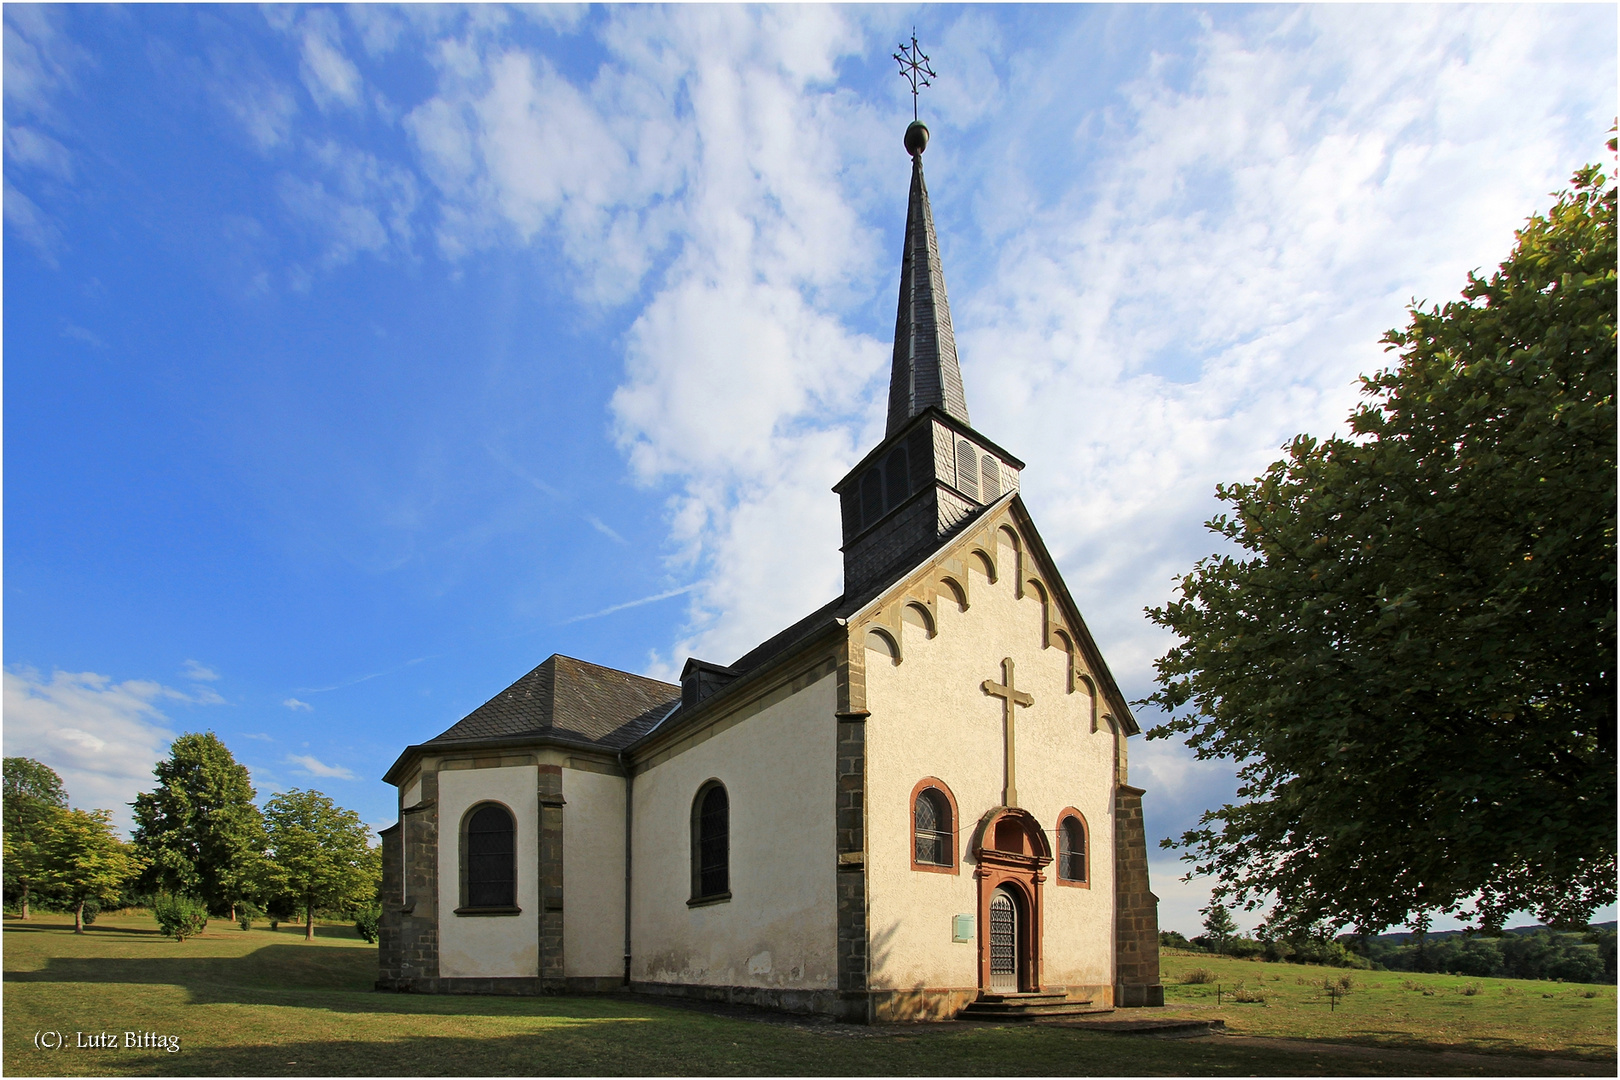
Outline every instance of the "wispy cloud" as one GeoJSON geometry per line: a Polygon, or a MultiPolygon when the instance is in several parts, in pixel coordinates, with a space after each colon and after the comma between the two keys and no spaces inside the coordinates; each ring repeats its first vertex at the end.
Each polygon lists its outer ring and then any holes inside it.
{"type": "Polygon", "coordinates": [[[445,654],[432,654],[432,655],[417,657],[387,669],[368,674],[327,686],[297,688],[297,692],[311,694],[326,693],[347,688],[395,673],[409,667],[440,657],[445,654]]]}
{"type": "Polygon", "coordinates": [[[689,585],[619,604],[592,613],[572,617],[563,621],[558,625],[565,625],[598,618],[618,612],[668,599],[691,592],[697,586],[689,585]]]}
{"type": "Polygon", "coordinates": [[[603,522],[596,516],[592,514],[585,514],[585,519],[594,529],[618,543],[622,545],[627,543],[624,537],[603,522]]]}
{"type": "Polygon", "coordinates": [[[106,343],[99,336],[89,329],[69,323],[62,331],[62,337],[72,340],[76,340],[96,348],[106,348],[106,343]]]}
{"type": "Polygon", "coordinates": [[[195,681],[216,681],[220,679],[220,674],[193,659],[187,659],[182,666],[181,673],[184,678],[195,681]]]}
{"type": "Polygon", "coordinates": [[[282,702],[285,707],[294,711],[313,711],[313,706],[294,697],[290,697],[282,702]]]}
{"type": "Polygon", "coordinates": [[[267,734],[263,733],[245,733],[240,737],[252,740],[268,742],[274,742],[273,738],[267,734]]]}
{"type": "Polygon", "coordinates": [[[289,763],[298,766],[300,772],[315,777],[348,780],[356,779],[355,774],[346,767],[327,765],[311,755],[288,755],[285,760],[289,763]]]}

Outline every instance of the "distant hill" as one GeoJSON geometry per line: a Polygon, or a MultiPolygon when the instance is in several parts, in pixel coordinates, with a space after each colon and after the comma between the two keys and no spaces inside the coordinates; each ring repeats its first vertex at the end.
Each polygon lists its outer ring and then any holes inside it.
{"type": "MultiPolygon", "coordinates": [[[[1371,940],[1397,945],[1406,944],[1417,936],[1410,932],[1379,934],[1371,940]]],[[[1462,930],[1432,931],[1425,936],[1430,942],[1434,941],[1463,936],[1469,932],[1462,930]]],[[[1517,935],[1528,935],[1548,928],[1541,924],[1533,924],[1506,929],[1503,933],[1517,935]]],[[[1588,930],[1603,930],[1614,931],[1617,927],[1617,921],[1590,924],[1588,930]]],[[[1340,935],[1342,939],[1351,935],[1340,935]]]]}

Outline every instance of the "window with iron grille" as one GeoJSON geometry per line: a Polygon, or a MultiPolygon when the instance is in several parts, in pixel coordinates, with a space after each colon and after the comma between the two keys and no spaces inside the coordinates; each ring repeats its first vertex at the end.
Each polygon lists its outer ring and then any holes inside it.
{"type": "Polygon", "coordinates": [[[918,793],[914,807],[915,862],[943,866],[952,866],[954,853],[953,826],[949,804],[940,792],[931,788],[918,793]]]}
{"type": "Polygon", "coordinates": [[[466,868],[465,906],[469,908],[515,907],[515,823],[511,814],[504,806],[487,804],[478,808],[468,817],[465,836],[466,868]]]}
{"type": "Polygon", "coordinates": [[[1064,881],[1086,882],[1086,844],[1084,826],[1077,817],[1069,816],[1060,821],[1058,833],[1058,877],[1064,881]]]}
{"type": "Polygon", "coordinates": [[[729,896],[729,803],[725,787],[717,782],[712,782],[700,790],[694,802],[692,856],[693,900],[729,896]]]}

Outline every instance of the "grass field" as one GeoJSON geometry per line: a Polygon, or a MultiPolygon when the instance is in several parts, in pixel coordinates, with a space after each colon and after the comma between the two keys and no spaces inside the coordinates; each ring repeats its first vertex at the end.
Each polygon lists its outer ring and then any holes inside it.
{"type": "Polygon", "coordinates": [[[1329,974],[1321,969],[1167,955],[1165,965],[1170,1015],[1224,1018],[1241,1035],[1169,1040],[1058,1026],[919,1025],[867,1028],[821,1023],[765,1022],[614,996],[537,998],[444,997],[373,993],[376,954],[346,927],[320,926],[317,942],[303,943],[300,928],[241,930],[216,922],[204,936],[178,944],[159,935],[149,916],[105,916],[81,938],[58,916],[4,923],[4,1072],[8,1075],[541,1075],[553,1074],[1004,1075],[1613,1075],[1615,1062],[1615,990],[1550,984],[1483,980],[1476,995],[1455,992],[1468,979],[1355,973],[1352,989],[1333,1013],[1308,981],[1329,974]],[[178,1037],[180,1051],[123,1046],[127,1031],[178,1037]],[[1265,1003],[1233,1004],[1226,995],[1239,978],[1266,996],[1265,1003]],[[1220,977],[1222,1006],[1215,1005],[1216,986],[1177,981],[1197,965],[1220,977]],[[119,1048],[81,1048],[76,1044],[98,1032],[112,1032],[119,1048]],[[64,1048],[40,1049],[40,1032],[61,1032],[64,1048]]]}

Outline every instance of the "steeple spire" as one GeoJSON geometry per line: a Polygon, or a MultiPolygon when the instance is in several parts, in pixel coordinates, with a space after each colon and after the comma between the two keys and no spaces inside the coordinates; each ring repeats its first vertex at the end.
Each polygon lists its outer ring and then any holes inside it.
{"type": "Polygon", "coordinates": [[[938,245],[920,159],[928,141],[928,127],[915,121],[907,129],[904,142],[913,164],[900,282],[886,435],[893,435],[911,419],[932,405],[965,424],[969,423],[938,245]]]}

